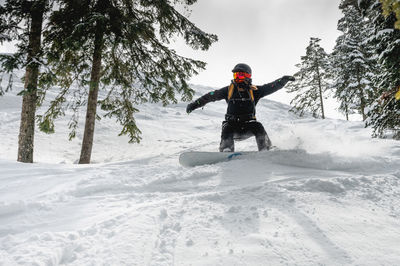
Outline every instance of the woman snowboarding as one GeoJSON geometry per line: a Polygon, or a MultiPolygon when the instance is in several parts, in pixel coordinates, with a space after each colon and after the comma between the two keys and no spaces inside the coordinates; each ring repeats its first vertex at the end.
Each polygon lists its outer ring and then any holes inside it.
{"type": "Polygon", "coordinates": [[[271,149],[271,142],[262,124],[256,120],[256,106],[259,100],[263,97],[273,93],[284,87],[288,81],[295,81],[294,77],[290,76],[285,76],[273,82],[260,86],[253,86],[251,77],[252,73],[251,69],[247,64],[239,63],[232,70],[234,78],[229,86],[207,93],[193,102],[188,104],[186,110],[188,114],[194,110],[203,106],[210,102],[225,99],[228,105],[225,118],[222,124],[221,140],[219,150],[221,152],[234,152],[234,139],[242,140],[255,135],[257,145],[259,151],[271,149]]]}

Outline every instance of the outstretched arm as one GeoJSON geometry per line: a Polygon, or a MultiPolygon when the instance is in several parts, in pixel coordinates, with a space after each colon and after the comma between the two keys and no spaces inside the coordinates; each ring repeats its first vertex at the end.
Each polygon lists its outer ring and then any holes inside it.
{"type": "Polygon", "coordinates": [[[293,76],[285,75],[285,76],[270,83],[260,86],[258,86],[258,88],[260,92],[260,96],[263,97],[273,93],[277,91],[285,86],[287,82],[292,81],[296,80],[295,79],[293,76]]]}
{"type": "Polygon", "coordinates": [[[208,103],[211,102],[221,100],[226,98],[227,96],[228,87],[224,87],[224,88],[210,92],[204,95],[192,102],[187,105],[186,112],[189,113],[198,108],[202,107],[208,103]]]}

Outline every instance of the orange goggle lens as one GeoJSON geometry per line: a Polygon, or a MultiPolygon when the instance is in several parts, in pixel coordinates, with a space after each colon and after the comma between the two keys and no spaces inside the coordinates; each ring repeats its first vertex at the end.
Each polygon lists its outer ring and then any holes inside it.
{"type": "Polygon", "coordinates": [[[244,72],[234,72],[233,77],[234,75],[234,79],[240,79],[251,78],[251,74],[244,72]]]}

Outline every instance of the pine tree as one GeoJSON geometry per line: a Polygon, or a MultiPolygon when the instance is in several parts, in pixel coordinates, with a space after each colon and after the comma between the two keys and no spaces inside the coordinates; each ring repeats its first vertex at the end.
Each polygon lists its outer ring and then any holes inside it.
{"type": "Polygon", "coordinates": [[[367,41],[370,36],[369,24],[358,9],[352,5],[344,5],[345,1],[342,1],[341,10],[345,16],[338,21],[338,29],[343,34],[337,38],[335,47],[331,55],[331,71],[333,80],[332,87],[334,90],[334,96],[339,100],[340,104],[339,110],[343,112],[348,120],[349,114],[357,113],[362,115],[363,120],[367,119],[366,109],[371,100],[373,93],[373,89],[371,85],[374,75],[374,67],[378,63],[370,53],[371,49],[367,41]]]}
{"type": "MultiPolygon", "coordinates": [[[[10,73],[10,80],[7,90],[11,88],[12,84],[12,72],[17,69],[25,68],[24,86],[24,90],[20,93],[23,97],[18,145],[18,161],[22,162],[33,163],[34,137],[36,107],[38,103],[38,95],[40,92],[38,89],[38,79],[40,67],[43,61],[41,50],[42,46],[41,39],[44,15],[48,12],[52,2],[48,0],[35,0],[31,1],[25,0],[7,0],[0,8],[0,43],[13,41],[17,42],[18,53],[12,54],[4,54],[0,56],[1,71],[10,73]]],[[[0,95],[5,92],[0,88],[0,95]]]]}
{"type": "Polygon", "coordinates": [[[116,118],[122,126],[121,134],[128,134],[131,142],[139,142],[141,133],[135,122],[134,114],[139,111],[138,104],[149,101],[154,102],[161,101],[164,105],[177,102],[176,93],[182,94],[182,100],[190,100],[194,93],[187,83],[189,77],[205,67],[204,62],[183,57],[168,47],[171,38],[177,35],[183,37],[188,45],[195,49],[207,50],[217,39],[216,35],[207,34],[198,28],[176,9],[176,5],[190,6],[197,0],[159,0],[155,1],[145,0],[136,1],[114,0],[94,0],[70,1],[58,0],[60,9],[50,17],[50,27],[45,34],[46,52],[51,71],[41,76],[41,81],[48,86],[60,86],[60,93],[52,102],[50,108],[40,119],[40,128],[48,132],[54,131],[54,119],[64,114],[66,109],[71,108],[75,113],[70,122],[71,133],[70,138],[75,137],[78,123],[77,112],[81,106],[87,105],[85,129],[79,163],[89,163],[93,144],[95,120],[100,118],[96,112],[98,103],[107,112],[106,116],[116,118]],[[100,88],[104,89],[106,96],[99,101],[98,97],[100,88]]]}
{"type": "Polygon", "coordinates": [[[329,70],[332,75],[333,82],[332,87],[334,90],[334,97],[338,99],[340,104],[339,110],[345,114],[347,120],[349,120],[349,115],[355,113],[352,107],[351,98],[348,92],[349,78],[349,73],[346,68],[347,66],[347,56],[342,48],[344,47],[345,37],[346,36],[342,35],[337,38],[335,47],[330,57],[330,68],[329,70]]]}
{"type": "Polygon", "coordinates": [[[380,3],[370,0],[362,0],[359,5],[365,14],[374,25],[374,35],[370,38],[370,42],[376,47],[375,52],[381,66],[381,70],[374,80],[375,87],[377,88],[375,93],[376,97],[374,102],[370,108],[366,122],[367,126],[372,126],[374,130],[374,136],[385,137],[389,131],[393,131],[393,138],[400,139],[400,101],[396,101],[395,94],[398,90],[400,86],[400,30],[394,28],[394,23],[396,19],[394,12],[385,18],[382,14],[382,8],[380,3]]]}
{"type": "Polygon", "coordinates": [[[329,77],[327,71],[329,64],[328,55],[319,44],[320,40],[319,38],[311,38],[309,45],[306,49],[306,55],[301,57],[301,63],[295,65],[300,69],[294,76],[297,80],[287,85],[289,93],[297,93],[291,103],[293,106],[292,111],[302,116],[307,112],[311,112],[314,117],[320,117],[325,118],[324,105],[324,92],[328,89],[329,85],[327,81],[329,77]]]}

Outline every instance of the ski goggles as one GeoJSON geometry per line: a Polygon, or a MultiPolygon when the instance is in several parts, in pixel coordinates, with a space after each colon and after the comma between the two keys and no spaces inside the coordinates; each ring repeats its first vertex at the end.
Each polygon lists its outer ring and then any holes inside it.
{"type": "Polygon", "coordinates": [[[249,79],[251,78],[251,74],[244,72],[234,72],[233,75],[234,79],[244,80],[245,78],[249,78],[249,79]]]}

